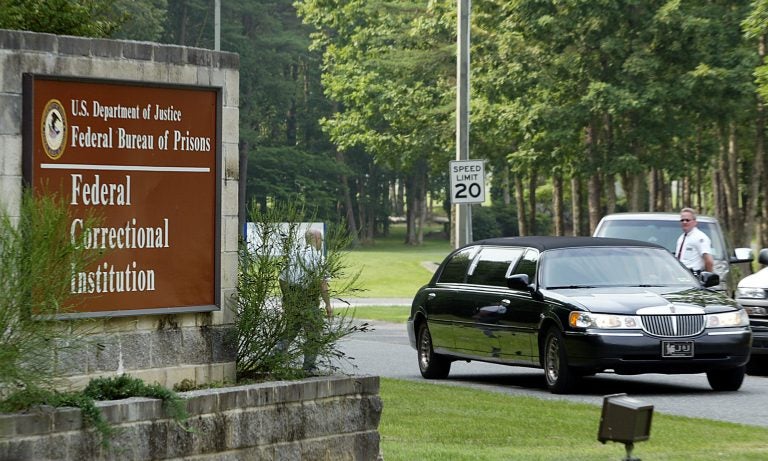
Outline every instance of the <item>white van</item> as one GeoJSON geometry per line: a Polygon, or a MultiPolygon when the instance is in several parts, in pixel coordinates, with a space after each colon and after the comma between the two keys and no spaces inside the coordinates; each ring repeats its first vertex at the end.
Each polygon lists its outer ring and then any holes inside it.
{"type": "MultiPolygon", "coordinates": [[[[662,213],[644,212],[642,213],[619,213],[607,215],[600,221],[593,235],[597,237],[610,237],[625,238],[657,243],[663,246],[674,254],[677,240],[682,231],[679,221],[680,217],[679,213],[662,213]]],[[[711,239],[714,263],[714,272],[720,276],[720,285],[714,288],[725,291],[730,295],[734,293],[738,280],[751,272],[752,250],[748,248],[740,248],[733,250],[729,245],[716,218],[708,216],[697,215],[697,227],[711,239]]]]}

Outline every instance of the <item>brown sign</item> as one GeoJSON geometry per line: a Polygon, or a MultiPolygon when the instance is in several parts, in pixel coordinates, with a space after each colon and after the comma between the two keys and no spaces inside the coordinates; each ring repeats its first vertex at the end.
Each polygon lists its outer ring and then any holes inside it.
{"type": "Polygon", "coordinates": [[[72,294],[78,298],[78,311],[91,313],[146,313],[171,310],[195,311],[217,309],[219,265],[218,247],[219,225],[218,175],[219,163],[219,91],[211,88],[168,86],[143,86],[135,83],[52,78],[26,75],[24,88],[25,146],[25,178],[36,191],[59,192],[70,204],[72,220],[68,231],[74,242],[106,255],[96,265],[83,272],[70,274],[72,294]],[[102,219],[98,228],[85,229],[82,219],[90,210],[102,219]]]}

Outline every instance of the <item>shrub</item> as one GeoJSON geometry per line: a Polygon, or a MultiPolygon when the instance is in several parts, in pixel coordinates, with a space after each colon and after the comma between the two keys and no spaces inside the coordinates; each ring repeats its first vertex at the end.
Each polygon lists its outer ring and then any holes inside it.
{"type": "MultiPolygon", "coordinates": [[[[59,316],[72,312],[75,307],[74,301],[70,294],[70,279],[72,274],[81,270],[100,256],[97,252],[84,249],[71,240],[69,233],[70,219],[66,205],[55,196],[35,196],[27,189],[22,198],[19,218],[12,218],[3,207],[0,213],[0,399],[14,389],[29,387],[49,387],[56,376],[55,361],[63,348],[83,347],[84,342],[77,339],[86,332],[85,328],[75,328],[68,322],[56,320],[59,316]]],[[[91,216],[86,219],[87,226],[94,226],[97,220],[91,216]]]]}
{"type": "Polygon", "coordinates": [[[480,240],[490,238],[501,237],[502,235],[501,227],[497,224],[496,214],[492,208],[479,206],[472,206],[472,222],[473,240],[480,240]]]}
{"type": "MultiPolygon", "coordinates": [[[[283,295],[303,300],[309,309],[317,307],[314,296],[303,293],[281,293],[279,278],[281,271],[289,265],[291,251],[304,245],[304,236],[299,223],[313,221],[314,217],[303,209],[292,204],[277,204],[262,212],[254,203],[250,208],[250,215],[256,230],[250,243],[242,242],[239,253],[239,269],[237,293],[233,299],[237,339],[237,370],[239,379],[286,379],[299,378],[306,375],[299,361],[310,346],[305,331],[289,344],[284,340],[293,336],[289,331],[293,321],[282,307],[283,295]]],[[[336,370],[335,360],[349,360],[337,346],[337,342],[344,337],[358,331],[366,331],[368,324],[357,324],[345,312],[334,315],[332,319],[323,321],[323,316],[317,315],[317,321],[308,322],[303,318],[304,330],[315,329],[316,336],[312,342],[311,353],[316,354],[318,367],[326,371],[336,370]]],[[[325,277],[330,279],[330,297],[339,299],[355,291],[358,274],[346,275],[345,255],[350,239],[340,231],[344,226],[334,226],[324,239],[326,253],[320,267],[309,269],[311,279],[319,280],[325,277]]]]}

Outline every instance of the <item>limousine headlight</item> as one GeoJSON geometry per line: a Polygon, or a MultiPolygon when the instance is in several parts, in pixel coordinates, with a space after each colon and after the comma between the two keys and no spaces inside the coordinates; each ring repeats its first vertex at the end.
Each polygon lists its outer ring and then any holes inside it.
{"type": "Polygon", "coordinates": [[[600,314],[588,312],[582,312],[576,311],[569,314],[569,325],[574,328],[588,328],[611,329],[641,329],[641,324],[639,316],[631,316],[608,314],[600,314]]]}
{"type": "Polygon", "coordinates": [[[711,314],[707,315],[707,328],[741,327],[749,325],[749,318],[747,312],[741,308],[740,310],[716,314],[711,314]]]}

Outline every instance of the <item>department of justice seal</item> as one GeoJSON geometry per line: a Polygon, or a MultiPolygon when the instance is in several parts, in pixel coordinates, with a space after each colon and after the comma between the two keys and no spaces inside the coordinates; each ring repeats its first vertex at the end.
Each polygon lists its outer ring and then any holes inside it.
{"type": "Polygon", "coordinates": [[[45,106],[41,119],[41,141],[46,154],[51,159],[56,160],[62,156],[66,146],[67,121],[65,111],[60,101],[52,98],[45,106]]]}

